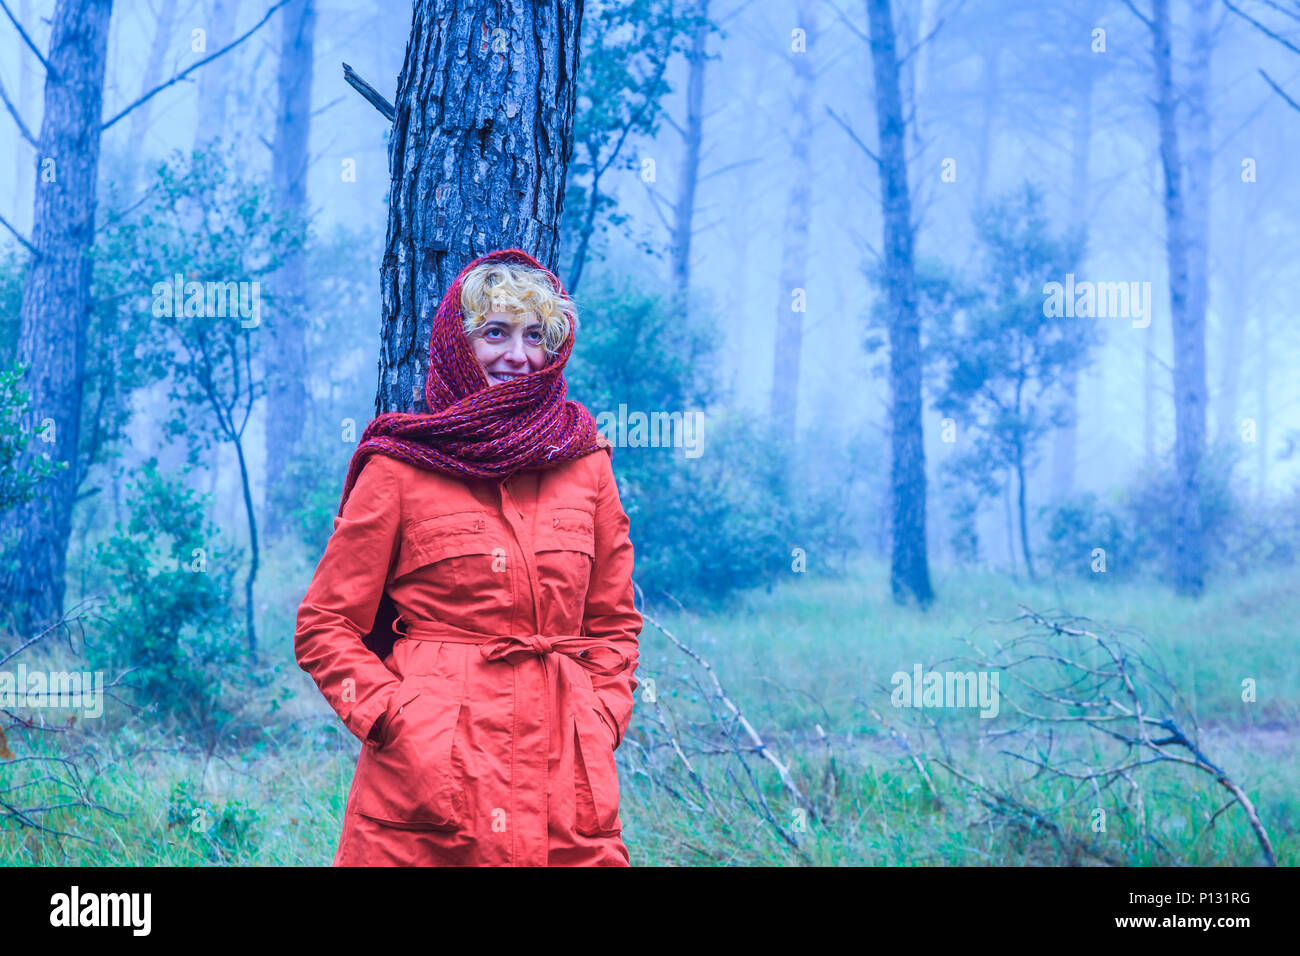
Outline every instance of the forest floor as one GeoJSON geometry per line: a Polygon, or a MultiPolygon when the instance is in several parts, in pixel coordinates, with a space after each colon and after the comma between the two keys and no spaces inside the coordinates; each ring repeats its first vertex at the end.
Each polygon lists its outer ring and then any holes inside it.
{"type": "MultiPolygon", "coordinates": [[[[1210,584],[1195,602],[1151,582],[1020,580],[992,572],[937,571],[936,603],[925,613],[890,602],[887,567],[864,559],[842,579],[802,573],[707,612],[649,607],[641,642],[637,710],[619,753],[622,831],[634,865],[1259,865],[1261,845],[1239,806],[1211,775],[1167,762],[1143,767],[1100,792],[1033,769],[986,744],[990,725],[1010,728],[1009,715],[983,724],[973,712],[938,716],[947,756],[922,714],[890,706],[890,675],[934,666],[970,650],[966,640],[988,650],[1032,628],[1016,618],[1023,605],[1055,621],[1067,614],[1089,618],[1089,630],[1141,635],[1144,655],[1169,675],[1199,728],[1199,749],[1246,790],[1282,866],[1300,862],[1300,656],[1295,652],[1300,602],[1291,569],[1275,569],[1210,584]],[[730,700],[788,774],[789,787],[713,694],[708,672],[650,621],[650,616],[708,664],[730,700]],[[687,776],[665,733],[672,725],[699,778],[687,776]]],[[[333,855],[358,746],[292,659],[293,597],[305,588],[302,566],[270,568],[263,594],[280,594],[260,631],[279,686],[293,690],[289,702],[249,701],[259,729],[209,753],[135,715],[113,713],[51,735],[9,728],[8,745],[19,758],[45,752],[75,757],[80,780],[24,788],[23,806],[54,806],[84,795],[99,807],[71,806],[33,815],[61,837],[0,816],[0,865],[326,865],[333,855]]],[[[1068,725],[1052,736],[1059,753],[1101,763],[1100,745],[1068,725]]],[[[21,761],[0,765],[0,791],[26,779],[21,761]]]]}

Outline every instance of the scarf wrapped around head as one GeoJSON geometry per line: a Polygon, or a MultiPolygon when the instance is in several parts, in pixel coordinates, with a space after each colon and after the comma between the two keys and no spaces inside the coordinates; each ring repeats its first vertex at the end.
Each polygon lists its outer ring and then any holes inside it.
{"type": "Polygon", "coordinates": [[[503,478],[525,469],[546,468],[585,456],[609,444],[597,433],[595,419],[581,403],[566,399],[567,385],[562,373],[575,341],[576,323],[571,323],[567,337],[547,366],[508,382],[490,384],[464,331],[460,299],[462,282],[471,269],[487,261],[513,261],[544,272],[559,295],[569,297],[558,278],[528,254],[516,248],[489,253],[467,264],[443,297],[432,324],[425,392],[429,413],[392,412],[379,415],[366,427],[351,461],[338,511],[340,515],[367,457],[382,453],[422,468],[464,478],[503,478]]]}
{"type": "MultiPolygon", "coordinates": [[[[428,470],[463,478],[504,478],[523,470],[549,468],[611,446],[597,431],[594,418],[581,403],[568,399],[563,370],[575,341],[576,321],[571,323],[566,339],[546,367],[507,382],[489,383],[464,330],[460,299],[462,282],[471,269],[487,261],[513,261],[544,272],[560,296],[569,298],[559,279],[530,255],[516,248],[489,253],[467,264],[445,293],[432,324],[425,392],[429,413],[388,412],[375,417],[364,431],[351,460],[338,512],[340,516],[367,458],[380,453],[428,470]]],[[[396,610],[385,591],[371,632],[363,640],[379,657],[385,658],[395,639],[396,610]]]]}

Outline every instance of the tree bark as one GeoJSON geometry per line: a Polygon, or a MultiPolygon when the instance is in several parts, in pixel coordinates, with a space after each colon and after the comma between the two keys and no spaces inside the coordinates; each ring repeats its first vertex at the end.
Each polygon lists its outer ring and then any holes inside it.
{"type": "Polygon", "coordinates": [[[891,565],[891,588],[895,602],[904,603],[909,593],[925,608],[933,599],[928,567],[926,532],[926,479],[923,437],[921,344],[914,271],[914,241],[904,144],[905,133],[890,0],[866,0],[875,82],[884,238],[884,252],[889,315],[893,542],[891,565]]]}
{"type": "MultiPolygon", "coordinates": [[[[278,537],[286,527],[284,511],[276,505],[278,490],[284,489],[284,468],[304,433],[308,397],[305,380],[307,364],[304,254],[295,249],[277,273],[276,284],[279,302],[274,319],[269,323],[270,343],[266,428],[265,525],[268,538],[278,537]]],[[[274,140],[272,179],[280,209],[291,214],[305,230],[307,213],[307,179],[316,14],[313,0],[293,0],[281,13],[281,47],[278,78],[279,103],[274,140]]]]}
{"type": "Polygon", "coordinates": [[[12,554],[22,560],[17,567],[3,569],[0,587],[20,635],[28,635],[61,617],[67,544],[80,473],[79,451],[82,377],[84,367],[92,265],[90,250],[93,237],[105,65],[112,0],[58,0],[55,6],[48,57],[53,72],[47,75],[35,191],[32,242],[35,250],[24,285],[19,321],[18,360],[30,364],[23,382],[32,399],[25,426],[35,430],[48,420],[50,429],[34,440],[25,457],[42,453],[67,464],[47,483],[47,494],[0,516],[0,532],[17,539],[12,554]]]}
{"type": "Polygon", "coordinates": [[[386,249],[381,272],[383,323],[376,412],[426,411],[423,393],[432,320],[444,291],[470,260],[500,248],[523,248],[549,269],[555,269],[567,167],[571,157],[583,3],[494,0],[471,6],[449,0],[415,0],[410,37],[396,95],[396,114],[389,146],[391,184],[386,249]]]}
{"type": "Polygon", "coordinates": [[[802,347],[803,319],[806,302],[809,239],[812,201],[811,186],[814,173],[811,157],[813,133],[813,100],[815,81],[811,51],[816,38],[815,12],[809,0],[799,0],[797,24],[806,30],[807,51],[790,55],[795,77],[794,94],[791,111],[795,126],[791,140],[790,178],[782,237],[782,256],[776,300],[776,329],[770,411],[777,433],[788,443],[793,443],[796,433],[802,347]],[[796,311],[792,295],[795,289],[804,289],[805,297],[796,311]]]}

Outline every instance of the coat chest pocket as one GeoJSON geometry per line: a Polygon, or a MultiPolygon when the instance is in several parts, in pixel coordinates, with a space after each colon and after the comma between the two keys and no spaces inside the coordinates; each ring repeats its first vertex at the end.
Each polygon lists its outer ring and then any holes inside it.
{"type": "Polygon", "coordinates": [[[351,807],[363,816],[400,828],[450,830],[458,829],[463,816],[463,794],[452,761],[462,705],[464,682],[424,674],[405,678],[385,711],[380,748],[363,747],[356,773],[356,784],[351,807]]]}
{"type": "Polygon", "coordinates": [[[486,511],[466,511],[411,520],[406,527],[393,577],[397,578],[425,568],[432,599],[457,602],[487,600],[501,604],[509,601],[508,550],[503,529],[486,511]]]}
{"type": "Polygon", "coordinates": [[[534,545],[537,565],[543,588],[551,598],[571,603],[577,600],[579,608],[588,588],[595,557],[595,542],[593,518],[591,512],[578,508],[551,508],[542,512],[537,523],[534,545]]]}

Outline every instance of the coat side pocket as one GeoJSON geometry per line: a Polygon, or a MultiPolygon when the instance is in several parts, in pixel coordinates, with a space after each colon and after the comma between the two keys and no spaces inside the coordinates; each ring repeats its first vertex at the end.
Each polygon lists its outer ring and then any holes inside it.
{"type": "Polygon", "coordinates": [[[452,766],[452,749],[458,726],[465,682],[427,675],[408,676],[396,693],[385,716],[381,747],[363,749],[357,768],[353,808],[360,815],[391,826],[413,829],[455,830],[461,824],[461,793],[452,766]]]}
{"type": "Polygon", "coordinates": [[[575,771],[576,813],[575,828],[578,833],[588,836],[605,836],[620,834],[622,826],[618,811],[619,787],[613,747],[608,732],[594,708],[579,707],[575,715],[576,766],[575,771]]]}

